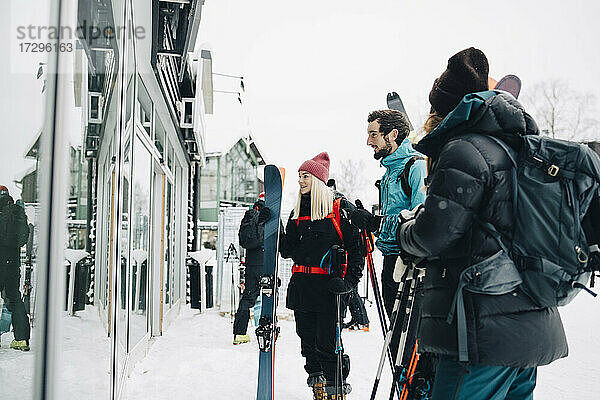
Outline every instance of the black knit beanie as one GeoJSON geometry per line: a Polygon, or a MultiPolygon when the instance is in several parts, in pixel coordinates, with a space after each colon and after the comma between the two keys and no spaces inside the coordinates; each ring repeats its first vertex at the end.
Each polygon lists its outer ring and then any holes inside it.
{"type": "Polygon", "coordinates": [[[489,67],[487,59],[484,53],[476,48],[471,47],[457,53],[449,59],[447,68],[438,79],[435,80],[433,87],[429,95],[429,100],[432,107],[440,116],[444,117],[455,108],[464,96],[469,93],[484,91],[488,89],[488,77],[489,67]]]}

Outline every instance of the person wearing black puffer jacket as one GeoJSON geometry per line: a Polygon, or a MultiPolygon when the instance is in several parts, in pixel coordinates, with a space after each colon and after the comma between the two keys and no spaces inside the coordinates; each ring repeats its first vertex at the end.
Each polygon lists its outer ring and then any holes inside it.
{"type": "MultiPolygon", "coordinates": [[[[281,255],[294,261],[293,274],[289,282],[286,301],[287,308],[294,310],[297,333],[301,340],[301,353],[306,360],[305,369],[309,376],[306,383],[313,389],[314,399],[329,399],[335,391],[336,355],[336,294],[348,293],[355,288],[361,278],[364,259],[360,246],[359,231],[348,222],[347,210],[353,206],[342,197],[334,201],[334,192],[325,185],[329,174],[329,155],[324,152],[305,162],[299,167],[299,181],[300,189],[297,203],[288,220],[285,233],[281,235],[280,244],[281,255]],[[333,245],[341,246],[346,250],[347,258],[345,272],[343,266],[341,273],[344,279],[334,278],[330,257],[333,245]]],[[[343,362],[344,396],[351,390],[350,385],[345,382],[350,366],[349,358],[345,353],[343,362]]],[[[347,302],[342,294],[343,303],[347,302]]]]}
{"type": "Polygon", "coordinates": [[[10,344],[11,349],[26,351],[31,350],[29,341],[31,330],[29,318],[19,289],[20,285],[21,269],[20,248],[27,243],[29,232],[29,227],[24,209],[15,203],[5,186],[0,185],[0,292],[4,292],[5,303],[8,311],[12,312],[12,322],[14,330],[14,339],[10,344]]]}
{"type": "Polygon", "coordinates": [[[425,203],[413,216],[402,216],[396,237],[404,254],[426,258],[425,292],[420,330],[420,346],[422,351],[440,354],[433,389],[433,400],[448,399],[533,399],[537,368],[567,355],[567,343],[559,312],[554,308],[539,308],[517,287],[509,293],[501,295],[486,295],[463,291],[466,328],[463,362],[459,361],[460,337],[456,319],[448,316],[454,308],[460,274],[468,267],[488,258],[501,250],[499,244],[482,226],[481,222],[489,222],[505,237],[510,238],[514,222],[513,217],[511,160],[492,136],[517,149],[521,136],[539,134],[536,123],[516,99],[506,92],[488,90],[488,62],[482,51],[470,47],[450,57],[446,71],[435,82],[429,96],[432,111],[425,125],[426,135],[415,148],[429,157],[428,193],[425,203]]]}

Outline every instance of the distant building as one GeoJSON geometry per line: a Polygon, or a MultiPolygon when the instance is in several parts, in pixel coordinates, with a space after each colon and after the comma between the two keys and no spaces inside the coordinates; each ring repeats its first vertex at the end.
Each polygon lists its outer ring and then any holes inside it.
{"type": "Polygon", "coordinates": [[[225,152],[212,152],[206,154],[206,166],[201,170],[200,185],[200,202],[199,217],[201,222],[217,222],[218,212],[221,207],[232,206],[249,206],[255,202],[258,194],[263,190],[263,182],[259,178],[259,170],[266,164],[252,137],[248,135],[239,139],[225,152]]]}
{"type": "Polygon", "coordinates": [[[240,206],[250,206],[256,201],[258,194],[264,190],[264,183],[260,178],[265,162],[252,136],[248,135],[235,140],[234,144],[222,151],[207,152],[205,165],[201,170],[199,185],[199,203],[198,224],[203,244],[207,242],[212,244],[216,243],[217,224],[220,210],[225,207],[240,206]]]}

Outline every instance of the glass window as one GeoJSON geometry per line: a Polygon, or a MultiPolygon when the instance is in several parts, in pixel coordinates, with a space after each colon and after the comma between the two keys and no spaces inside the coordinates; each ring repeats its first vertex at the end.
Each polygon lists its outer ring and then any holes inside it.
{"type": "Polygon", "coordinates": [[[128,330],[128,318],[127,297],[129,282],[129,273],[130,216],[129,212],[130,204],[130,179],[131,169],[130,142],[127,142],[124,149],[124,156],[121,173],[121,196],[120,200],[121,216],[119,235],[119,260],[117,282],[119,289],[117,295],[118,303],[116,324],[118,368],[117,373],[120,376],[125,365],[125,360],[128,348],[127,332],[128,330]]]}
{"type": "Polygon", "coordinates": [[[169,142],[168,146],[168,150],[167,165],[170,170],[173,171],[174,159],[174,150],[170,142],[169,142]]]}
{"type": "MultiPolygon", "coordinates": [[[[172,295],[172,303],[175,303],[180,297],[180,288],[181,268],[178,266],[183,265],[183,258],[180,250],[182,237],[181,235],[175,235],[173,242],[173,254],[177,254],[176,261],[172,265],[173,270],[172,277],[173,280],[172,285],[173,290],[172,295]]],[[[175,180],[178,184],[178,189],[176,192],[175,205],[174,209],[179,211],[177,215],[178,219],[175,228],[175,232],[181,232],[179,224],[186,219],[187,213],[184,212],[185,208],[181,206],[182,182],[182,170],[178,163],[176,163],[175,172],[175,180]]]]}
{"type": "Polygon", "coordinates": [[[166,132],[159,118],[155,118],[155,138],[154,143],[157,150],[161,157],[161,162],[164,162],[165,152],[164,152],[166,141],[166,132]]]}
{"type": "Polygon", "coordinates": [[[150,227],[151,171],[151,159],[150,155],[140,140],[135,140],[134,146],[132,176],[132,183],[131,238],[132,249],[131,254],[131,315],[130,322],[131,348],[147,333],[148,272],[149,260],[150,227]]]}
{"type": "MultiPolygon", "coordinates": [[[[53,132],[44,125],[45,102],[51,100],[50,85],[45,86],[53,58],[50,52],[33,54],[19,51],[19,45],[32,41],[27,38],[17,41],[13,28],[17,26],[41,26],[56,25],[50,19],[50,2],[13,2],[3,4],[3,24],[6,28],[6,35],[0,44],[2,63],[0,107],[2,118],[2,131],[0,135],[0,212],[13,214],[17,222],[7,225],[7,219],[0,219],[0,229],[19,235],[0,248],[0,399],[33,399],[37,378],[35,374],[36,354],[42,354],[45,335],[41,310],[45,309],[47,300],[38,293],[48,283],[42,280],[47,266],[48,234],[41,235],[49,223],[47,214],[42,214],[42,210],[48,207],[49,184],[42,174],[51,167],[41,156],[49,157],[47,144],[53,132]]],[[[62,254],[66,239],[66,225],[63,220],[54,243],[62,254]]],[[[63,286],[67,269],[63,258],[55,267],[63,286]]],[[[66,211],[67,189],[59,194],[65,201],[58,207],[63,215],[66,211]]],[[[63,151],[64,159],[69,159],[66,147],[63,151]]],[[[64,304],[65,296],[61,296],[61,309],[64,304]]]]}
{"type": "Polygon", "coordinates": [[[172,198],[173,186],[171,182],[167,181],[165,190],[166,190],[164,199],[165,203],[164,242],[164,256],[162,270],[162,294],[164,309],[163,316],[170,307],[171,303],[171,266],[173,262],[173,248],[172,243],[174,240],[174,223],[172,198]]]}
{"type": "Polygon", "coordinates": [[[152,129],[153,109],[153,105],[152,101],[142,80],[138,74],[138,102],[137,102],[139,110],[138,117],[139,122],[143,128],[144,132],[148,135],[148,137],[152,138],[152,129]]]}

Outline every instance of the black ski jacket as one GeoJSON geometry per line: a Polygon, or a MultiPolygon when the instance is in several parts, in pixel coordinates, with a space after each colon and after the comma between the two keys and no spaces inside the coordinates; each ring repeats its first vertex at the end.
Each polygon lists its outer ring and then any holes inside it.
{"type": "Polygon", "coordinates": [[[246,265],[251,266],[262,266],[264,263],[264,222],[259,222],[259,215],[260,211],[264,205],[264,201],[260,200],[254,204],[253,208],[247,211],[242,219],[238,233],[238,237],[240,246],[246,249],[246,265]]]}
{"type": "MultiPolygon", "coordinates": [[[[500,251],[496,241],[473,220],[477,218],[492,223],[504,237],[510,237],[513,227],[513,216],[511,173],[511,161],[501,147],[488,136],[495,136],[516,147],[522,135],[539,134],[536,123],[513,97],[500,91],[486,101],[468,95],[446,119],[417,145],[417,149],[433,160],[426,202],[414,221],[403,224],[398,230],[398,238],[401,248],[411,254],[436,260],[428,261],[425,281],[425,292],[420,330],[420,344],[423,351],[455,356],[457,352],[456,317],[450,326],[446,321],[458,283],[460,273],[466,268],[500,251]]],[[[523,368],[544,365],[568,354],[567,343],[559,313],[556,308],[539,308],[519,289],[505,295],[482,295],[463,291],[467,320],[469,362],[473,364],[506,366],[523,368]]]]}
{"type": "Polygon", "coordinates": [[[21,265],[20,260],[20,248],[27,242],[29,235],[29,226],[27,222],[27,218],[23,208],[15,203],[10,195],[4,194],[0,196],[0,234],[2,237],[0,240],[0,267],[9,266],[17,267],[21,265]]]}
{"type": "MultiPolygon", "coordinates": [[[[293,219],[293,210],[288,220],[285,233],[280,236],[280,252],[283,258],[291,258],[295,264],[310,267],[319,267],[323,257],[333,245],[343,245],[347,253],[347,271],[344,279],[351,285],[356,286],[362,276],[362,271],[364,264],[364,255],[361,249],[359,231],[351,225],[346,215],[347,211],[353,207],[347,200],[342,199],[340,205],[341,229],[344,240],[343,244],[330,218],[314,221],[293,219]]],[[[287,308],[299,311],[335,313],[335,296],[328,291],[327,285],[331,277],[330,275],[294,273],[289,282],[286,301],[287,308]]],[[[310,195],[303,195],[301,201],[300,216],[310,216],[310,195]]]]}

